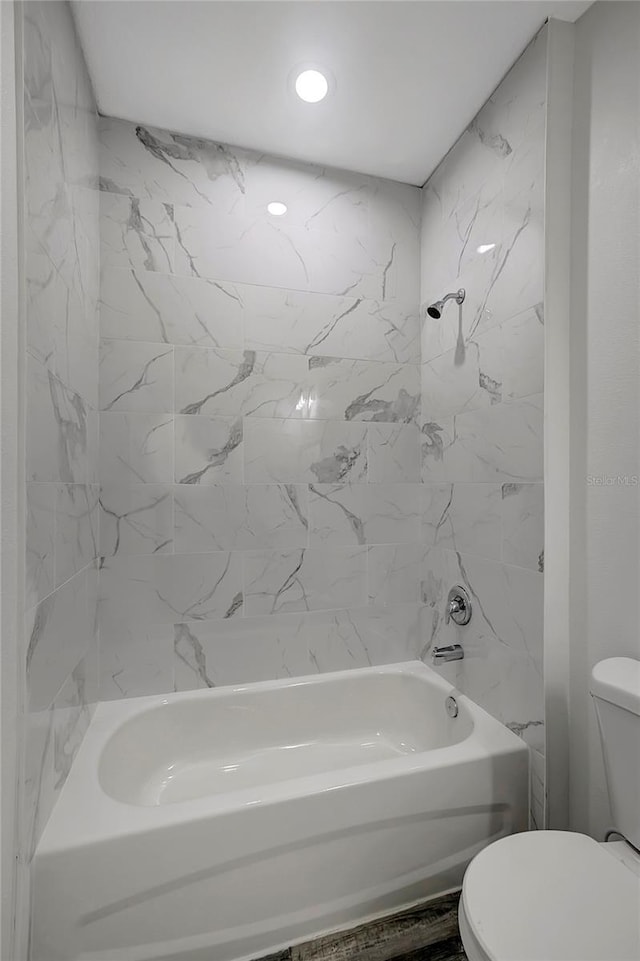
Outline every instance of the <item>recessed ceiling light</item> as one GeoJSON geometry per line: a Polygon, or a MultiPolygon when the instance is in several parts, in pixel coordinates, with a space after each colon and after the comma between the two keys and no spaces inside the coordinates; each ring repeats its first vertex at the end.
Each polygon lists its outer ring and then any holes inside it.
{"type": "Polygon", "coordinates": [[[477,252],[482,254],[488,252],[496,247],[495,242],[490,244],[484,244],[477,247],[477,252]]]}
{"type": "Polygon", "coordinates": [[[304,101],[310,103],[316,103],[322,100],[327,94],[329,86],[327,79],[320,71],[313,69],[307,69],[300,73],[295,80],[295,90],[299,97],[304,101]]]}
{"type": "Polygon", "coordinates": [[[282,216],[286,213],[288,208],[284,203],[280,202],[270,202],[267,206],[268,213],[274,216],[282,216]]]}

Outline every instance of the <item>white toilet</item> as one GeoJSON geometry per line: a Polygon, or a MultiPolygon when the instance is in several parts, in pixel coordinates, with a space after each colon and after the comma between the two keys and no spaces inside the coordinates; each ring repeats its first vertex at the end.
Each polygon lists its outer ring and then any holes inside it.
{"type": "Polygon", "coordinates": [[[487,847],[471,862],[465,874],[459,909],[460,932],[468,961],[640,961],[640,733],[640,661],[628,658],[613,658],[598,663],[593,670],[591,690],[597,710],[615,827],[629,842],[598,843],[586,835],[561,831],[539,831],[509,836],[487,847]]]}

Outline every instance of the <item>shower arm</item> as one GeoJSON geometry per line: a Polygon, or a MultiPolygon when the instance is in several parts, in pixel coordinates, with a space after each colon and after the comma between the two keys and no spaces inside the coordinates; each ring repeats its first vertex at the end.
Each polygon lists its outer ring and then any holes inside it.
{"type": "Polygon", "coordinates": [[[442,304],[446,303],[449,299],[455,299],[456,303],[460,305],[464,302],[465,296],[465,290],[461,287],[457,292],[447,293],[442,299],[442,304]]]}

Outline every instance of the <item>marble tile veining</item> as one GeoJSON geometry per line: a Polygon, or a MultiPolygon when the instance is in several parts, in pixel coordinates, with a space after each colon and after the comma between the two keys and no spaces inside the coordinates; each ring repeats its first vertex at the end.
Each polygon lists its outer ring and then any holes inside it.
{"type": "Polygon", "coordinates": [[[248,417],[244,422],[245,481],[249,483],[294,483],[317,482],[321,483],[362,482],[367,478],[367,427],[359,422],[338,422],[289,419],[285,420],[271,420],[248,417]]]}
{"type": "MultiPolygon", "coordinates": [[[[543,827],[544,765],[539,760],[544,749],[543,619],[544,511],[543,457],[544,325],[544,167],[546,92],[546,39],[543,31],[533,40],[427,182],[424,189],[421,229],[421,299],[424,305],[463,285],[467,297],[457,310],[450,304],[438,320],[422,315],[421,344],[422,409],[419,422],[423,485],[422,527],[425,552],[422,567],[422,657],[429,663],[432,646],[461,643],[465,660],[436,668],[462,691],[522,738],[532,750],[531,824],[543,827]],[[444,622],[447,591],[456,583],[466,586],[472,599],[472,620],[464,629],[444,622]]],[[[369,563],[370,589],[386,590],[384,554],[395,548],[375,547],[369,563]]]]}
{"type": "MultiPolygon", "coordinates": [[[[380,606],[369,599],[368,545],[418,546],[421,528],[420,395],[420,326],[418,314],[419,190],[365,176],[282,160],[138,124],[103,118],[100,128],[102,279],[100,294],[100,556],[101,693],[105,698],[246,681],[406,659],[418,651],[418,558],[411,603],[397,581],[380,606]],[[287,216],[276,223],[265,208],[275,195],[286,199],[287,216]]],[[[46,512],[34,516],[34,591],[43,590],[47,575],[46,512]]]]}
{"type": "Polygon", "coordinates": [[[283,350],[305,354],[320,354],[331,357],[406,363],[418,363],[420,359],[419,323],[416,305],[354,297],[266,287],[245,286],[241,288],[245,312],[245,333],[248,348],[267,350],[283,350]]]}
{"type": "Polygon", "coordinates": [[[310,484],[309,489],[309,509],[310,519],[309,534],[311,546],[418,542],[420,538],[420,508],[421,490],[419,484],[369,484],[365,485],[349,484],[310,484]]]}
{"type": "Polygon", "coordinates": [[[212,280],[181,277],[137,269],[106,268],[102,273],[100,319],[102,337],[158,343],[196,345],[211,347],[241,348],[243,344],[243,306],[241,298],[233,285],[212,280]]]}
{"type": "Polygon", "coordinates": [[[102,341],[100,353],[99,384],[100,411],[173,412],[173,348],[156,344],[134,343],[117,340],[102,341]]]}
{"type": "Polygon", "coordinates": [[[177,553],[226,550],[242,550],[272,547],[286,549],[307,546],[309,522],[308,489],[306,485],[276,484],[270,485],[220,485],[204,486],[182,485],[174,488],[175,522],[174,548],[177,553]]]}
{"type": "Polygon", "coordinates": [[[304,549],[292,551],[250,551],[244,556],[245,572],[245,608],[247,616],[338,608],[356,608],[366,605],[366,551],[363,547],[345,548],[338,549],[304,549]]]}
{"type": "Polygon", "coordinates": [[[173,416],[165,413],[149,413],[106,411],[100,414],[100,449],[99,466],[101,482],[105,484],[142,484],[171,483],[173,479],[173,416]]]}
{"type": "Polygon", "coordinates": [[[174,529],[173,524],[173,499],[171,486],[150,484],[127,486],[105,484],[100,491],[99,554],[104,557],[120,554],[151,554],[171,552],[173,548],[174,529]]]}
{"type": "Polygon", "coordinates": [[[421,477],[420,462],[420,433],[416,424],[388,424],[376,422],[370,424],[367,431],[368,445],[368,475],[370,483],[410,483],[419,482],[421,477]]]}
{"type": "Polygon", "coordinates": [[[245,427],[242,418],[214,418],[201,415],[181,415],[175,417],[175,483],[183,485],[240,484],[243,478],[243,445],[245,427]]]}
{"type": "MultiPolygon", "coordinates": [[[[97,695],[97,573],[95,562],[98,550],[98,372],[100,249],[98,174],[98,118],[90,82],[68,3],[33,2],[16,9],[16,26],[22,42],[17,85],[23,109],[18,137],[24,148],[17,193],[24,253],[26,359],[22,381],[22,401],[26,410],[25,435],[26,515],[24,612],[18,647],[22,655],[17,683],[28,695],[19,728],[24,731],[24,769],[16,800],[21,814],[17,854],[23,870],[28,871],[33,853],[83,739],[97,695]]],[[[22,911],[28,916],[28,893],[22,911]]]]}
{"type": "Polygon", "coordinates": [[[173,205],[151,200],[102,192],[100,200],[101,262],[103,267],[137,268],[168,273],[173,273],[175,257],[175,231],[173,221],[173,205]]]}
{"type": "Polygon", "coordinates": [[[267,353],[250,350],[239,351],[178,347],[175,350],[176,389],[175,398],[176,411],[185,414],[199,414],[224,417],[253,416],[270,417],[305,417],[305,408],[300,399],[306,397],[308,373],[306,360],[299,356],[280,353],[267,353]]]}

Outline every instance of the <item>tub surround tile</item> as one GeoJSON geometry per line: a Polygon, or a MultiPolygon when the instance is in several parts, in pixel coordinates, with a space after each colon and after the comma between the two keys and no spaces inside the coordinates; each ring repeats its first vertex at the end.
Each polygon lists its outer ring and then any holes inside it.
{"type": "Polygon", "coordinates": [[[370,177],[288,161],[279,161],[248,151],[107,118],[102,124],[101,187],[108,192],[174,204],[177,238],[176,269],[242,282],[339,294],[349,292],[388,299],[414,279],[417,268],[417,217],[415,190],[370,177]],[[286,197],[288,214],[276,222],[266,211],[267,201],[275,195],[286,197]]]}
{"type": "MultiPolygon", "coordinates": [[[[544,329],[543,306],[541,301],[500,323],[458,339],[454,348],[439,353],[422,365],[423,408],[432,416],[445,416],[492,405],[542,392],[544,376],[544,329]]],[[[431,323],[431,319],[425,319],[425,327],[431,323]]]]}
{"type": "MultiPolygon", "coordinates": [[[[425,304],[441,296],[442,291],[465,286],[466,298],[458,314],[459,324],[455,323],[454,307],[450,306],[439,320],[425,319],[423,342],[423,363],[455,347],[458,339],[465,343],[492,327],[500,324],[543,300],[542,269],[542,219],[535,196],[522,196],[518,203],[509,204],[504,191],[506,180],[499,178],[487,181],[474,195],[463,194],[451,213],[438,210],[438,200],[427,204],[426,221],[433,220],[423,231],[423,262],[430,264],[430,275],[423,287],[425,304]],[[439,242],[441,248],[433,252],[439,242]],[[433,255],[433,261],[425,260],[433,255]]],[[[543,181],[543,151],[539,149],[539,163],[533,190],[540,194],[543,181]]]]}
{"type": "Polygon", "coordinates": [[[362,548],[343,548],[339,549],[304,549],[293,551],[249,551],[244,556],[245,582],[245,611],[248,616],[289,612],[358,607],[366,604],[366,551],[362,548]]]}
{"type": "Polygon", "coordinates": [[[476,600],[475,621],[472,631],[468,632],[478,642],[492,640],[506,649],[516,652],[529,659],[533,667],[541,678],[542,672],[542,602],[543,578],[538,573],[493,561],[474,555],[443,551],[449,574],[462,579],[450,583],[461,583],[467,587],[472,603],[476,600]]]}
{"type": "Polygon", "coordinates": [[[48,819],[56,799],[53,759],[54,749],[53,722],[53,711],[50,709],[36,712],[32,711],[27,714],[25,721],[25,745],[22,824],[21,829],[20,845],[27,864],[31,861],[39,839],[48,819]]]}
{"type": "Polygon", "coordinates": [[[125,697],[167,693],[173,689],[173,652],[170,638],[163,627],[128,627],[122,624],[117,628],[102,623],[100,643],[100,700],[120,699],[125,697]]]}
{"type": "Polygon", "coordinates": [[[94,622],[91,614],[90,595],[92,587],[89,571],[85,569],[77,574],[48,596],[26,614],[26,636],[27,644],[25,653],[27,688],[30,711],[40,711],[49,708],[61,687],[82,658],[94,634],[94,622]]]}
{"type": "Polygon", "coordinates": [[[100,166],[101,188],[108,192],[183,204],[205,205],[220,213],[228,212],[245,194],[246,167],[252,156],[245,151],[141,125],[137,125],[111,118],[102,118],[100,126],[100,166]]]}
{"type": "Polygon", "coordinates": [[[502,487],[498,484],[456,484],[441,486],[425,486],[423,522],[428,543],[446,549],[479,555],[497,560],[501,560],[501,525],[502,487]]]}
{"type": "Polygon", "coordinates": [[[155,412],[173,412],[173,348],[155,344],[137,343],[115,340],[104,340],[101,345],[100,353],[99,390],[101,411],[155,412]]]}
{"type": "Polygon", "coordinates": [[[353,359],[402,363],[418,363],[420,359],[419,323],[416,305],[386,301],[260,286],[240,286],[245,310],[245,333],[247,346],[256,350],[283,351],[353,359]]]}
{"type": "Polygon", "coordinates": [[[502,401],[504,369],[500,326],[485,332],[430,361],[422,366],[422,398],[423,408],[429,417],[443,417],[460,414],[475,409],[498,404],[502,401]]]}
{"type": "Polygon", "coordinates": [[[450,484],[422,484],[422,540],[427,548],[433,548],[445,538],[450,535],[451,528],[450,513],[453,501],[454,485],[450,484]]]}
{"type": "Polygon", "coordinates": [[[243,450],[244,428],[242,418],[213,418],[202,415],[176,415],[175,420],[175,480],[177,484],[190,485],[241,484],[243,479],[243,450]]]}
{"type": "Polygon", "coordinates": [[[487,483],[492,481],[535,482],[542,479],[543,463],[543,395],[534,395],[525,399],[467,412],[457,416],[423,424],[423,479],[424,483],[457,482],[487,483]]]}
{"type": "Polygon", "coordinates": [[[505,322],[502,327],[503,373],[503,394],[506,399],[513,399],[542,393],[544,386],[544,326],[543,303],[541,302],[505,322]]]}
{"type": "Polygon", "coordinates": [[[239,351],[178,347],[175,349],[176,389],[175,403],[177,412],[184,414],[235,417],[248,415],[262,417],[307,417],[308,367],[305,358],[281,353],[267,353],[250,350],[239,351]]]}
{"type": "Polygon", "coordinates": [[[371,483],[411,483],[420,482],[421,477],[420,464],[420,433],[416,424],[387,424],[375,422],[369,424],[367,432],[367,444],[368,478],[371,483]]]}
{"type": "Polygon", "coordinates": [[[171,414],[105,411],[100,414],[100,446],[99,467],[101,483],[115,485],[171,483],[173,479],[173,419],[171,414]]]}
{"type": "Polygon", "coordinates": [[[418,368],[414,365],[397,365],[355,361],[319,356],[309,358],[309,405],[310,416],[328,420],[359,420],[380,422],[409,423],[418,418],[420,407],[420,389],[418,368]]]}
{"type": "Polygon", "coordinates": [[[174,488],[175,512],[175,553],[205,551],[236,550],[276,547],[285,549],[306,547],[308,542],[308,489],[306,485],[234,485],[202,487],[184,486],[174,488]]]}
{"type": "Polygon", "coordinates": [[[99,489],[96,485],[58,485],[56,491],[55,514],[55,582],[57,588],[94,561],[98,553],[98,529],[99,517],[98,513],[99,489]]]}
{"type": "Polygon", "coordinates": [[[363,424],[325,421],[273,420],[245,417],[245,457],[244,476],[247,483],[317,483],[361,482],[367,479],[367,428],[363,424]]]}
{"type": "Polygon", "coordinates": [[[364,174],[330,169],[289,159],[281,160],[261,155],[256,164],[246,163],[246,176],[245,213],[254,220],[268,223],[274,221],[267,209],[267,205],[274,195],[283,196],[287,203],[287,212],[282,222],[300,227],[338,232],[346,227],[355,230],[366,230],[370,225],[373,206],[375,202],[375,179],[364,174]]]}
{"type": "Polygon", "coordinates": [[[206,554],[185,554],[125,555],[104,559],[101,566],[100,589],[101,621],[109,630],[112,626],[131,628],[148,624],[174,623],[178,620],[196,620],[221,619],[242,616],[243,594],[242,556],[233,553],[219,552],[206,554]]]}
{"type": "Polygon", "coordinates": [[[415,542],[420,541],[420,509],[421,489],[419,485],[402,484],[352,485],[310,484],[309,489],[309,502],[310,516],[309,539],[311,547],[415,542]]]}
{"type": "Polygon", "coordinates": [[[173,219],[173,205],[153,200],[102,192],[100,199],[100,221],[101,265],[105,267],[138,268],[146,270],[172,273],[174,269],[176,240],[173,219]]]}
{"type": "Polygon", "coordinates": [[[101,293],[103,464],[100,543],[102,557],[100,615],[104,652],[103,693],[110,697],[283,676],[411,658],[419,651],[419,549],[415,561],[415,590],[406,604],[400,573],[380,605],[369,597],[367,545],[420,546],[420,325],[417,310],[419,195],[415,188],[268,157],[107,118],[101,125],[104,259],[101,293]],[[265,211],[273,196],[284,196],[288,213],[278,224],[265,211]],[[158,642],[157,671],[152,656],[158,642]]]}
{"type": "Polygon", "coordinates": [[[89,653],[81,660],[63,686],[54,703],[53,710],[53,751],[54,789],[57,794],[63,787],[83,738],[89,725],[97,698],[97,645],[95,650],[89,653]]]}
{"type": "Polygon", "coordinates": [[[102,337],[167,344],[233,348],[243,348],[243,308],[242,301],[234,285],[224,282],[170,275],[138,269],[105,268],[102,273],[100,300],[100,320],[102,337]]]}
{"type": "Polygon", "coordinates": [[[100,490],[99,554],[104,557],[122,554],[153,554],[173,551],[174,526],[172,486],[145,484],[132,486],[105,485],[100,490]]]}
{"type": "Polygon", "coordinates": [[[25,590],[28,607],[31,607],[50,593],[54,589],[55,513],[57,486],[52,484],[26,484],[26,577],[25,590]]]}
{"type": "Polygon", "coordinates": [[[68,388],[40,363],[27,353],[26,374],[26,472],[28,481],[76,483],[89,483],[88,440],[88,418],[89,408],[81,396],[68,388]]]}
{"type": "Polygon", "coordinates": [[[174,209],[177,241],[175,272],[179,275],[226,279],[238,283],[264,285],[338,295],[348,292],[371,299],[393,299],[396,291],[395,243],[356,227],[340,233],[322,227],[275,223],[273,219],[253,218],[240,210],[227,218],[204,207],[188,207],[176,205],[174,209]]]}
{"type": "Polygon", "coordinates": [[[314,668],[320,673],[387,663],[396,663],[417,658],[420,647],[419,609],[413,604],[399,604],[394,606],[369,606],[347,611],[331,612],[321,615],[304,615],[303,629],[308,641],[310,657],[314,668]]]}
{"type": "MultiPolygon", "coordinates": [[[[431,620],[431,643],[438,645],[461,643],[465,651],[465,660],[457,663],[455,682],[460,689],[536,749],[541,749],[544,742],[544,707],[542,661],[543,650],[542,617],[543,579],[539,573],[495,562],[478,556],[445,550],[429,556],[425,572],[425,601],[435,615],[431,620]],[[442,615],[448,589],[459,582],[469,591],[473,611],[471,623],[465,628],[445,624],[442,615]]],[[[430,664],[430,648],[425,648],[423,658],[430,664]]]]}
{"type": "Polygon", "coordinates": [[[314,673],[304,635],[300,629],[299,620],[276,617],[266,618],[249,618],[236,621],[225,621],[216,628],[207,623],[183,622],[171,626],[164,631],[171,640],[174,654],[175,690],[188,690],[274,679],[314,673]]]}
{"type": "Polygon", "coordinates": [[[369,603],[384,606],[419,602],[421,597],[421,588],[424,575],[423,568],[426,550],[423,544],[419,543],[383,545],[370,546],[367,550],[369,603]]]}
{"type": "Polygon", "coordinates": [[[422,225],[422,300],[424,304],[462,285],[468,294],[458,313],[451,304],[440,320],[423,317],[421,449],[424,489],[423,534],[427,550],[423,565],[422,657],[430,664],[433,645],[463,644],[465,660],[435,668],[455,685],[522,738],[537,753],[544,747],[542,522],[543,512],[543,219],[545,87],[545,42],[534,40],[425,186],[422,225]],[[474,613],[465,629],[443,623],[447,591],[457,582],[468,588],[474,613]]]}
{"type": "Polygon", "coordinates": [[[17,187],[24,229],[26,361],[23,380],[26,462],[25,600],[20,638],[21,664],[16,684],[26,687],[27,701],[20,727],[25,732],[23,777],[17,798],[22,815],[17,854],[25,872],[86,729],[90,697],[95,701],[97,668],[96,579],[94,561],[97,551],[97,463],[99,236],[97,117],[91,87],[68,4],[32,3],[16,14],[22,29],[22,69],[24,81],[23,180],[17,187]]]}
{"type": "Polygon", "coordinates": [[[93,309],[93,327],[91,312],[86,310],[83,300],[75,288],[64,281],[46,251],[40,247],[27,250],[25,267],[27,351],[65,384],[78,393],[90,404],[97,404],[96,382],[94,374],[95,360],[96,318],[93,309]]]}
{"type": "Polygon", "coordinates": [[[543,754],[536,750],[530,748],[530,768],[531,790],[530,813],[530,828],[536,830],[546,828],[546,792],[545,783],[546,779],[545,758],[543,754]]]}
{"type": "Polygon", "coordinates": [[[415,606],[408,605],[387,610],[367,608],[345,611],[307,612],[258,616],[213,623],[188,621],[158,629],[158,635],[172,637],[175,651],[175,690],[187,690],[253,681],[259,681],[409,660],[415,658],[418,645],[418,614],[415,606]]]}
{"type": "Polygon", "coordinates": [[[544,484],[503,484],[501,491],[502,547],[502,557],[505,562],[534,570],[542,573],[544,569],[544,484]]]}
{"type": "MultiPolygon", "coordinates": [[[[462,323],[464,340],[491,326],[503,322],[542,301],[543,256],[542,237],[542,199],[543,195],[545,96],[543,88],[535,104],[529,103],[529,85],[541,89],[545,72],[545,42],[535,39],[426,184],[422,225],[423,301],[428,302],[447,290],[463,284],[467,291],[462,323]],[[502,96],[509,87],[512,96],[502,96]]],[[[457,333],[449,312],[438,321],[426,321],[423,330],[423,363],[454,347],[457,333]]]]}

